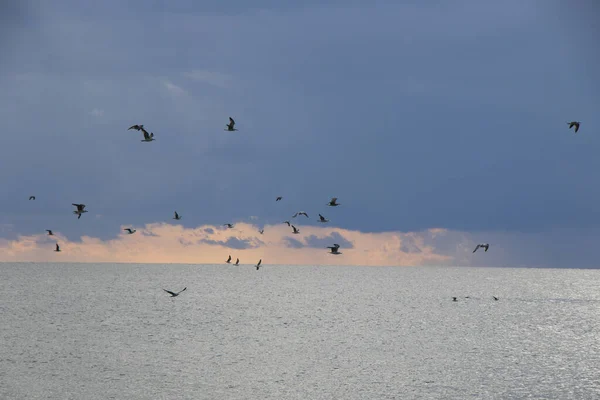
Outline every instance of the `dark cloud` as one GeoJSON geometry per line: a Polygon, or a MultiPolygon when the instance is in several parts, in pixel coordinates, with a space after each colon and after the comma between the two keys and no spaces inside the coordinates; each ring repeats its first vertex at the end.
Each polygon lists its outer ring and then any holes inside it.
{"type": "Polygon", "coordinates": [[[257,239],[241,239],[234,237],[230,237],[225,241],[217,241],[209,239],[203,239],[198,242],[200,243],[204,243],[212,245],[218,245],[230,248],[237,249],[243,249],[256,248],[260,246],[263,242],[257,239]]]}

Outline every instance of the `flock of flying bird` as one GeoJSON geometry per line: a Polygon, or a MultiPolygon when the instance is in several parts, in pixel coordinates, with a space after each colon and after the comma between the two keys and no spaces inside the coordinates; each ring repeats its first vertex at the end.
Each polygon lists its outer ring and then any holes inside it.
{"type": "MultiPolygon", "coordinates": [[[[143,135],[143,142],[150,142],[156,140],[153,132],[148,132],[142,124],[135,124],[127,129],[132,130],[142,131],[143,135]]],[[[72,203],[77,208],[72,212],[77,215],[77,219],[81,218],[82,214],[88,212],[85,208],[86,204],[72,203]]],[[[342,254],[339,250],[340,244],[332,244],[334,245],[326,247],[330,250],[329,254],[337,255],[342,254]]],[[[229,124],[226,125],[225,131],[238,131],[235,127],[235,120],[229,116],[229,124]]],[[[572,121],[567,123],[570,129],[574,128],[574,133],[577,133],[580,127],[580,121],[572,121]]],[[[479,243],[472,252],[474,253],[481,247],[486,253],[489,248],[489,243],[479,243]]],[[[299,234],[301,231],[288,220],[283,222],[291,227],[293,234],[299,234]]],[[[334,196],[327,204],[327,206],[335,207],[340,205],[334,196]]],[[[174,292],[164,289],[163,290],[171,295],[171,297],[175,297],[187,289],[187,287],[178,292],[174,292]]],[[[301,216],[309,217],[307,213],[303,211],[298,211],[291,217],[294,218],[301,216]]],[[[319,223],[325,223],[330,222],[323,215],[319,214],[319,223]]],[[[123,229],[130,234],[134,234],[137,230],[130,228],[123,229]]],[[[175,210],[173,220],[179,220],[182,218],[175,210]]],[[[60,245],[56,242],[55,252],[61,252],[60,245]]],[[[261,258],[255,266],[256,270],[259,270],[262,260],[261,258]]],[[[228,223],[223,225],[229,228],[233,228],[234,224],[228,223]]],[[[282,201],[283,196],[277,196],[275,202],[282,201]]],[[[46,230],[49,236],[54,235],[52,230],[46,230]]],[[[231,254],[226,261],[229,265],[232,259],[231,254]]],[[[30,196],[28,200],[35,200],[36,196],[30,196]]],[[[234,264],[239,266],[239,257],[234,264]]],[[[262,229],[258,232],[263,235],[264,229],[262,229]]],[[[457,297],[453,297],[453,301],[457,301],[457,297]]],[[[494,300],[499,300],[495,296],[494,300]]]]}

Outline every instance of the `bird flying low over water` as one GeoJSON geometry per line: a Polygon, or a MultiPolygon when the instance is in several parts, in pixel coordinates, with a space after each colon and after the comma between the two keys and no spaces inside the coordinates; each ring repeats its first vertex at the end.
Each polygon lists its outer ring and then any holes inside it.
{"type": "Polygon", "coordinates": [[[291,225],[291,226],[293,230],[293,234],[298,234],[301,232],[293,225],[291,225]]]}
{"type": "Polygon", "coordinates": [[[499,300],[499,298],[495,296],[493,296],[494,300],[497,301],[499,300]]]}
{"type": "Polygon", "coordinates": [[[486,244],[478,244],[474,250],[473,251],[474,254],[479,248],[484,248],[485,250],[485,252],[487,252],[489,247],[489,244],[485,243],[486,244]]]}
{"type": "Polygon", "coordinates": [[[227,129],[225,130],[230,131],[236,131],[238,130],[234,128],[235,122],[233,119],[234,118],[229,117],[229,124],[226,125],[227,129]]]}
{"type": "Polygon", "coordinates": [[[335,197],[330,200],[330,202],[326,205],[331,206],[338,206],[341,204],[337,203],[337,198],[335,197]]]}
{"type": "Polygon", "coordinates": [[[227,223],[222,226],[227,226],[229,228],[233,228],[234,226],[234,225],[230,223],[227,223]]]}
{"type": "Polygon", "coordinates": [[[134,229],[128,228],[126,228],[123,230],[128,232],[128,234],[132,234],[136,232],[136,230],[134,229]]]}
{"type": "Polygon", "coordinates": [[[175,210],[173,219],[178,220],[180,220],[182,218],[175,210]]]}
{"type": "Polygon", "coordinates": [[[37,198],[35,196],[31,196],[30,195],[29,200],[34,200],[37,198]]]}
{"type": "Polygon", "coordinates": [[[239,257],[238,259],[237,257],[235,265],[237,265],[235,266],[239,265],[240,259],[239,261],[239,257]]]}
{"type": "Polygon", "coordinates": [[[291,226],[290,221],[284,221],[283,223],[288,224],[286,225],[291,226]]]}
{"type": "Polygon", "coordinates": [[[278,196],[276,199],[276,203],[278,201],[280,201],[282,200],[282,196],[278,196]]]}
{"type": "Polygon", "coordinates": [[[150,142],[154,140],[154,136],[153,132],[149,133],[143,128],[140,129],[144,132],[143,133],[144,139],[140,141],[145,142],[150,142]]]}
{"type": "Polygon", "coordinates": [[[50,236],[54,235],[53,234],[52,230],[46,230],[47,233],[48,231],[48,235],[50,236]]]}
{"type": "Polygon", "coordinates": [[[307,217],[308,218],[309,218],[308,214],[306,212],[302,211],[301,212],[297,212],[291,217],[293,218],[297,217],[299,215],[303,215],[307,217]]]}
{"type": "Polygon", "coordinates": [[[181,293],[187,289],[187,287],[185,287],[185,288],[178,292],[177,293],[164,289],[163,290],[171,295],[171,297],[175,297],[179,295],[181,293]]]}
{"type": "Polygon", "coordinates": [[[263,259],[260,259],[256,266],[256,270],[259,270],[262,260],[263,259]]]}
{"type": "Polygon", "coordinates": [[[325,218],[325,217],[320,214],[318,214],[319,216],[319,222],[324,223],[329,222],[329,220],[325,218]]]}
{"type": "Polygon", "coordinates": [[[576,121],[567,122],[568,125],[569,123],[569,129],[575,127],[575,128],[574,132],[577,133],[579,129],[580,125],[580,122],[576,121]]]}
{"type": "Polygon", "coordinates": [[[457,297],[452,297],[453,301],[456,302],[457,301],[457,297]]]}
{"type": "Polygon", "coordinates": [[[330,249],[330,254],[334,254],[337,255],[342,254],[342,253],[338,251],[338,250],[340,246],[339,244],[334,244],[333,246],[329,246],[326,248],[330,249]]]}
{"type": "Polygon", "coordinates": [[[138,131],[142,130],[144,129],[144,125],[140,125],[136,124],[137,125],[133,125],[127,129],[129,130],[134,129],[138,131]]]}
{"type": "Polygon", "coordinates": [[[88,211],[83,209],[85,209],[85,204],[79,204],[73,203],[71,204],[77,208],[73,213],[78,215],[78,219],[80,219],[82,214],[88,211]]]}
{"type": "Polygon", "coordinates": [[[60,247],[58,243],[56,243],[56,246],[54,251],[56,252],[60,252],[60,250],[61,252],[60,247]]]}
{"type": "Polygon", "coordinates": [[[231,263],[231,260],[232,258],[230,254],[228,258],[226,261],[226,263],[231,263]]]}

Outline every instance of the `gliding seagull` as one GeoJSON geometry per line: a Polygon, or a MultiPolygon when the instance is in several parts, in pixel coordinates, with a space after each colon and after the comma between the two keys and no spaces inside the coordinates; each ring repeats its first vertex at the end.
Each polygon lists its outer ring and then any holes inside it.
{"type": "Polygon", "coordinates": [[[478,244],[474,250],[473,253],[474,253],[480,248],[484,248],[485,250],[485,252],[487,252],[489,247],[489,244],[485,243],[486,244],[478,244]]]}
{"type": "Polygon", "coordinates": [[[234,226],[233,224],[229,223],[225,224],[222,226],[227,226],[229,228],[233,228],[234,226]]]}
{"type": "Polygon", "coordinates": [[[143,138],[142,142],[150,142],[154,140],[154,134],[152,133],[149,134],[142,126],[141,130],[143,131],[144,139],[143,138]]]}
{"type": "Polygon", "coordinates": [[[54,235],[53,234],[52,230],[46,230],[47,233],[48,231],[48,235],[50,236],[54,235]]]}
{"type": "Polygon", "coordinates": [[[226,263],[231,263],[231,258],[232,258],[230,254],[228,258],[226,261],[226,263]]]}
{"type": "Polygon", "coordinates": [[[324,223],[329,222],[329,220],[325,218],[325,217],[320,214],[319,213],[319,218],[320,218],[319,222],[324,223]]]}
{"type": "Polygon", "coordinates": [[[235,266],[239,265],[239,258],[237,258],[236,261],[235,265],[237,265],[235,266]]]}
{"type": "Polygon", "coordinates": [[[54,251],[56,252],[60,252],[61,251],[58,243],[56,243],[56,247],[54,251]]]}
{"type": "Polygon", "coordinates": [[[282,199],[282,197],[280,196],[276,198],[276,201],[281,201],[282,199]]]}
{"type": "Polygon", "coordinates": [[[301,212],[297,212],[291,217],[293,218],[297,217],[299,215],[303,215],[307,217],[308,218],[309,218],[308,214],[306,212],[302,211],[301,212]]]}
{"type": "Polygon", "coordinates": [[[186,287],[180,291],[176,293],[173,292],[168,290],[164,289],[163,290],[171,295],[171,297],[175,297],[179,295],[181,293],[187,289],[187,287],[186,287]]]}
{"type": "Polygon", "coordinates": [[[137,125],[134,125],[128,128],[128,130],[134,129],[138,131],[142,130],[144,129],[144,125],[140,125],[136,124],[137,125]]]}
{"type": "Polygon", "coordinates": [[[182,218],[175,210],[174,214],[174,218],[172,219],[179,220],[182,218]]]}
{"type": "Polygon", "coordinates": [[[262,260],[263,259],[260,259],[256,266],[256,270],[259,270],[262,260]]]}
{"type": "Polygon", "coordinates": [[[301,232],[293,225],[290,226],[293,228],[293,234],[298,234],[301,232]]]}
{"type": "Polygon", "coordinates": [[[136,232],[136,230],[135,229],[127,228],[125,229],[124,230],[124,231],[128,231],[128,234],[132,234],[136,232]]]}
{"type": "Polygon", "coordinates": [[[30,195],[29,200],[34,200],[37,198],[35,196],[31,196],[30,195]]]}

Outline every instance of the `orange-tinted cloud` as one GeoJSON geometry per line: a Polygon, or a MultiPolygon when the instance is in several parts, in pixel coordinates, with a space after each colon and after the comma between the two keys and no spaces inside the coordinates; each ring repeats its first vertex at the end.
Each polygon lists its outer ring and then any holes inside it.
{"type": "Polygon", "coordinates": [[[85,236],[76,242],[70,242],[57,231],[53,237],[45,235],[20,236],[15,240],[0,241],[0,261],[67,262],[125,262],[148,263],[223,263],[230,253],[234,259],[240,257],[240,264],[253,264],[262,259],[264,264],[341,265],[394,266],[455,264],[455,257],[451,254],[445,254],[435,249],[435,242],[448,233],[443,229],[432,229],[421,232],[403,233],[399,232],[366,233],[358,231],[326,227],[302,226],[300,234],[294,235],[286,225],[265,226],[262,236],[258,231],[257,226],[246,223],[238,223],[231,229],[207,225],[193,228],[161,223],[153,223],[139,229],[132,236],[124,232],[114,239],[106,240],[85,236]],[[340,244],[342,255],[331,255],[326,248],[334,243],[340,244]],[[62,251],[58,253],[53,252],[55,242],[60,243],[62,251]]]}

